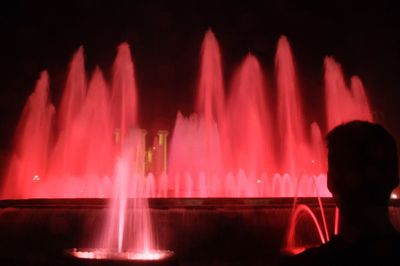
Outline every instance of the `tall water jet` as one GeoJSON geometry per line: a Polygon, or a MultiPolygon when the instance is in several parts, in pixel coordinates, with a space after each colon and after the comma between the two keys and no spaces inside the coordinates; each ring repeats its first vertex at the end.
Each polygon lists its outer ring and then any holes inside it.
{"type": "Polygon", "coordinates": [[[144,159],[144,153],[145,149],[143,140],[140,130],[133,130],[126,138],[120,154],[117,159],[114,176],[113,191],[113,197],[110,203],[110,214],[108,217],[108,224],[104,229],[104,233],[101,239],[100,246],[121,252],[131,249],[140,252],[148,253],[155,249],[152,232],[150,216],[147,199],[145,199],[145,178],[143,173],[140,169],[144,159]],[[133,205],[128,207],[129,199],[131,197],[133,205]],[[131,206],[133,213],[127,214],[131,206]]]}
{"type": "Polygon", "coordinates": [[[352,77],[351,78],[351,89],[353,96],[355,108],[358,108],[357,112],[356,110],[357,115],[357,119],[361,120],[372,121],[374,120],[373,115],[364,86],[361,80],[358,76],[354,76],[352,77]]]}
{"type": "Polygon", "coordinates": [[[201,50],[201,54],[200,77],[197,91],[196,110],[197,113],[205,117],[205,123],[219,123],[223,120],[225,111],[225,105],[224,86],[222,68],[220,47],[214,34],[211,30],[208,30],[205,35],[201,50]]]}
{"type": "MultiPolygon", "coordinates": [[[[133,63],[128,44],[119,45],[117,57],[114,63],[112,110],[114,117],[114,125],[119,125],[121,129],[120,139],[114,175],[113,189],[108,220],[98,244],[102,249],[87,251],[92,254],[94,259],[100,260],[105,259],[110,260],[114,259],[127,261],[131,263],[147,261],[158,261],[168,259],[174,254],[169,251],[157,250],[153,239],[150,212],[146,195],[146,183],[144,169],[145,152],[146,148],[143,132],[137,128],[136,113],[137,115],[136,87],[133,68],[133,63]]],[[[102,76],[96,72],[93,81],[102,76]]],[[[77,252],[72,256],[79,257],[77,252]]],[[[109,137],[113,135],[110,129],[109,137]]]]}
{"type": "Polygon", "coordinates": [[[10,163],[5,182],[2,188],[2,198],[28,198],[34,196],[36,188],[46,179],[49,150],[49,143],[51,138],[51,134],[54,112],[54,107],[49,101],[49,80],[47,71],[43,71],[40,76],[36,84],[34,91],[30,96],[24,108],[16,133],[16,145],[10,163]]]}
{"type": "Polygon", "coordinates": [[[128,134],[129,130],[135,127],[137,119],[137,92],[135,76],[134,67],[129,46],[127,43],[122,43],[118,48],[117,56],[114,62],[113,69],[112,84],[111,107],[113,125],[117,132],[120,144],[123,144],[125,136],[128,134]]]}
{"type": "Polygon", "coordinates": [[[99,68],[96,68],[87,90],[86,74],[84,63],[83,47],[81,47],[73,56],[70,66],[66,84],[59,109],[58,124],[55,133],[55,145],[52,151],[49,167],[48,181],[39,194],[53,193],[54,197],[103,197],[110,196],[109,180],[113,167],[115,154],[112,139],[113,132],[110,114],[109,90],[99,68]]]}
{"type": "Polygon", "coordinates": [[[78,114],[79,114],[85,100],[86,94],[86,77],[84,57],[84,51],[82,46],[74,54],[69,67],[69,70],[59,109],[58,120],[58,126],[61,131],[70,129],[72,125],[78,114]]]}
{"type": "Polygon", "coordinates": [[[331,57],[326,57],[324,62],[325,70],[325,89],[326,105],[327,127],[329,130],[342,123],[355,119],[373,121],[373,116],[366,95],[365,90],[360,79],[357,77],[352,77],[351,82],[351,86],[349,89],[346,83],[341,66],[331,57]],[[339,104],[341,108],[337,108],[339,104]]]}
{"type": "Polygon", "coordinates": [[[108,183],[114,166],[114,157],[113,130],[110,121],[110,114],[109,91],[100,69],[97,67],[94,72],[89,83],[87,94],[82,105],[67,129],[61,131],[54,151],[52,156],[61,156],[52,160],[50,181],[46,185],[46,190],[53,192],[55,197],[108,197],[111,195],[108,183]]]}
{"type": "Polygon", "coordinates": [[[87,96],[80,112],[77,117],[76,126],[71,133],[76,135],[75,139],[81,141],[78,143],[79,150],[76,154],[76,162],[79,166],[79,176],[85,176],[89,181],[85,184],[86,194],[90,197],[95,197],[97,195],[110,196],[110,191],[101,186],[102,182],[97,179],[111,176],[114,166],[115,145],[113,141],[113,128],[111,122],[109,91],[101,71],[97,66],[89,83],[87,96]]]}
{"type": "Polygon", "coordinates": [[[205,35],[202,46],[201,53],[200,76],[198,88],[197,87],[196,112],[200,118],[200,127],[203,127],[204,137],[198,140],[204,148],[204,154],[198,154],[199,158],[203,157],[202,171],[205,171],[207,179],[214,174],[219,173],[223,163],[221,156],[223,151],[221,141],[225,140],[224,130],[225,98],[220,48],[213,32],[209,29],[205,35]]]}
{"type": "Polygon", "coordinates": [[[248,174],[253,173],[258,175],[264,172],[273,173],[276,169],[273,157],[275,153],[273,145],[274,137],[271,130],[272,126],[270,112],[267,108],[265,92],[266,91],[264,77],[259,63],[255,56],[249,54],[244,60],[233,79],[231,93],[228,99],[226,116],[227,122],[227,127],[230,143],[229,148],[230,159],[228,169],[236,173],[239,169],[243,169],[248,174]]]}
{"type": "Polygon", "coordinates": [[[51,155],[49,171],[49,178],[51,182],[62,176],[78,176],[78,172],[76,162],[77,150],[76,140],[74,139],[75,135],[71,133],[76,127],[76,121],[77,117],[80,112],[85,100],[87,87],[86,80],[86,75],[84,61],[83,47],[80,47],[73,57],[70,64],[65,87],[63,93],[60,106],[58,110],[58,118],[56,140],[55,146],[51,155]]]}
{"type": "MultiPolygon", "coordinates": [[[[117,55],[113,67],[113,73],[112,102],[111,109],[113,116],[114,126],[120,127],[120,151],[117,151],[117,161],[114,178],[112,199],[110,207],[110,224],[105,229],[105,234],[107,239],[111,239],[106,247],[110,249],[117,249],[118,252],[122,252],[124,242],[124,238],[131,237],[126,234],[127,205],[128,198],[132,197],[136,200],[140,199],[140,206],[136,206],[142,211],[143,207],[148,212],[147,202],[143,197],[141,190],[138,186],[138,180],[144,179],[143,170],[145,146],[139,133],[138,134],[136,114],[137,112],[136,88],[133,63],[128,44],[123,44],[118,47],[117,55]],[[115,246],[113,239],[116,239],[117,245],[115,246]],[[136,182],[131,184],[134,180],[136,182]]],[[[140,223],[142,226],[142,220],[133,220],[133,224],[140,223]]],[[[146,219],[146,226],[150,223],[150,219],[146,219]]],[[[133,234],[142,234],[140,230],[133,234]]]]}
{"type": "Polygon", "coordinates": [[[171,141],[171,145],[169,161],[169,172],[170,176],[175,176],[175,190],[179,187],[182,179],[181,174],[189,173],[195,176],[194,185],[198,187],[203,183],[209,187],[219,187],[220,180],[212,176],[220,174],[223,167],[223,148],[225,139],[225,127],[224,123],[225,105],[223,79],[221,60],[221,55],[218,43],[212,31],[210,29],[205,35],[202,46],[201,55],[201,61],[199,77],[199,82],[197,90],[196,111],[190,118],[186,118],[178,113],[171,141]]]}
{"type": "Polygon", "coordinates": [[[278,95],[278,126],[282,144],[281,151],[281,160],[282,162],[281,171],[286,172],[292,175],[298,175],[305,167],[308,163],[306,161],[309,157],[307,149],[304,119],[301,101],[302,102],[298,87],[294,61],[288,39],[283,35],[279,40],[275,59],[278,95]]]}

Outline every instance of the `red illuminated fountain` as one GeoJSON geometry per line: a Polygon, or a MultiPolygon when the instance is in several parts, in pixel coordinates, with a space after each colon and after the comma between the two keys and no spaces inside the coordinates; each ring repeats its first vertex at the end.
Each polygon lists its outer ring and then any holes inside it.
{"type": "MultiPolygon", "coordinates": [[[[259,62],[252,54],[247,55],[234,76],[230,93],[225,101],[220,55],[218,44],[212,32],[208,32],[203,43],[199,86],[196,113],[187,118],[178,113],[171,142],[168,173],[173,191],[172,197],[302,197],[330,196],[325,185],[325,163],[324,148],[320,128],[316,122],[308,126],[305,122],[294,63],[287,37],[280,37],[276,58],[276,71],[278,98],[278,107],[276,111],[266,104],[269,96],[259,62]]],[[[326,63],[326,86],[327,119],[330,126],[356,118],[373,120],[362,84],[358,78],[354,78],[352,90],[347,89],[340,67],[333,59],[327,58],[326,63]],[[341,112],[335,105],[343,99],[346,103],[345,113],[341,112]]]]}
{"type": "MultiPolygon", "coordinates": [[[[148,197],[301,197],[330,196],[324,183],[326,166],[320,127],[315,122],[308,126],[305,122],[299,86],[297,80],[294,61],[287,37],[280,37],[276,58],[277,110],[267,104],[271,99],[260,64],[254,55],[248,54],[233,76],[229,95],[225,98],[225,92],[219,46],[213,33],[208,31],[203,41],[199,84],[197,92],[196,112],[188,118],[178,113],[169,147],[168,166],[157,173],[151,173],[145,166],[145,145],[140,159],[145,176],[143,185],[148,197]]],[[[96,68],[87,86],[82,47],[78,50],[72,59],[64,93],[59,108],[55,110],[48,98],[49,83],[47,73],[43,72],[25,107],[18,129],[16,143],[6,180],[2,190],[2,198],[52,198],[111,197],[110,185],[114,183],[113,171],[125,138],[136,128],[137,102],[135,79],[128,45],[124,44],[119,47],[115,61],[110,89],[100,69],[96,68]]],[[[325,61],[325,94],[327,130],[344,121],[355,119],[372,120],[372,115],[363,86],[359,78],[353,76],[349,90],[339,64],[329,57],[325,61]],[[339,101],[341,108],[336,108],[339,101]]]]}
{"type": "MultiPolygon", "coordinates": [[[[42,73],[25,107],[17,130],[16,144],[1,192],[2,199],[57,198],[110,198],[109,213],[103,232],[94,245],[97,249],[74,249],[68,251],[70,255],[83,260],[94,259],[108,261],[170,261],[174,252],[159,250],[153,237],[152,223],[147,198],[264,198],[331,197],[326,185],[326,170],[325,151],[321,131],[325,132],[340,123],[354,119],[373,120],[372,115],[362,83],[358,77],[352,78],[349,89],[340,66],[335,60],[329,57],[325,59],[325,98],[327,127],[322,131],[318,123],[307,124],[303,112],[301,92],[297,79],[295,64],[287,37],[280,37],[275,60],[277,100],[273,98],[261,65],[257,58],[249,53],[233,75],[228,94],[226,94],[220,49],[214,34],[208,30],[202,46],[200,71],[195,112],[188,117],[178,113],[167,151],[165,132],[159,134],[157,141],[148,153],[145,139],[146,135],[137,123],[137,110],[138,102],[134,68],[128,44],[120,44],[114,64],[111,82],[106,81],[101,71],[97,66],[87,83],[82,47],[75,54],[71,62],[61,103],[56,109],[49,101],[49,78],[47,72],[42,73]],[[276,108],[269,105],[272,101],[277,103],[276,108]],[[159,162],[158,169],[154,166],[153,162],[159,162]]],[[[329,237],[320,230],[321,241],[329,237]]],[[[304,206],[297,212],[308,211],[304,206]]]]}

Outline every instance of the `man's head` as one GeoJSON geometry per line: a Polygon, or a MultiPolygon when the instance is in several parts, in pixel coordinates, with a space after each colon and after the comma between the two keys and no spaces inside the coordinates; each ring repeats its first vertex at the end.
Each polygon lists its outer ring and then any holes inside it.
{"type": "Polygon", "coordinates": [[[384,206],[388,204],[392,190],[399,184],[398,171],[398,157],[396,145],[394,138],[380,125],[362,121],[354,121],[335,127],[327,136],[328,150],[328,187],[340,207],[345,204],[350,205],[361,205],[384,206]]]}

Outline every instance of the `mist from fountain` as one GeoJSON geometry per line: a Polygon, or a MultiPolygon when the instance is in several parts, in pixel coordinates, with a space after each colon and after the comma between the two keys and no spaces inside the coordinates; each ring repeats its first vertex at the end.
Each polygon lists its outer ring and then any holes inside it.
{"type": "Polygon", "coordinates": [[[372,121],[373,117],[363,85],[360,79],[356,76],[351,78],[350,89],[347,85],[340,64],[335,61],[332,57],[326,57],[324,62],[325,68],[325,82],[326,110],[328,129],[329,130],[338,125],[345,122],[356,119],[361,120],[372,121]]]}
{"type": "Polygon", "coordinates": [[[143,160],[144,142],[140,130],[134,130],[125,137],[125,143],[122,147],[121,153],[116,162],[115,177],[111,202],[110,213],[107,217],[107,222],[103,232],[99,240],[95,245],[96,246],[119,252],[125,252],[129,250],[133,250],[137,253],[150,254],[155,250],[155,245],[153,235],[152,225],[148,203],[145,194],[143,182],[145,181],[143,173],[143,160]]]}
{"type": "Polygon", "coordinates": [[[23,110],[19,124],[17,128],[17,133],[18,139],[11,157],[8,171],[2,187],[2,198],[22,198],[31,197],[34,192],[40,185],[42,178],[46,175],[48,166],[48,156],[55,109],[49,100],[49,79],[47,71],[43,71],[40,75],[33,92],[30,96],[23,110]]]}

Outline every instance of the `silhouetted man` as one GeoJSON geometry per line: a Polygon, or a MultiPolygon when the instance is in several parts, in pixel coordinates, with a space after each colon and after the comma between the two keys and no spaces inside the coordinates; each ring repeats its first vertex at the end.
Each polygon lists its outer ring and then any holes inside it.
{"type": "Polygon", "coordinates": [[[340,232],[328,242],[316,248],[311,248],[302,253],[282,261],[282,265],[400,265],[400,235],[390,222],[388,209],[391,192],[399,185],[398,168],[398,155],[395,141],[391,135],[380,125],[362,121],[353,121],[334,128],[327,136],[328,152],[328,187],[340,211],[340,232]]]}

